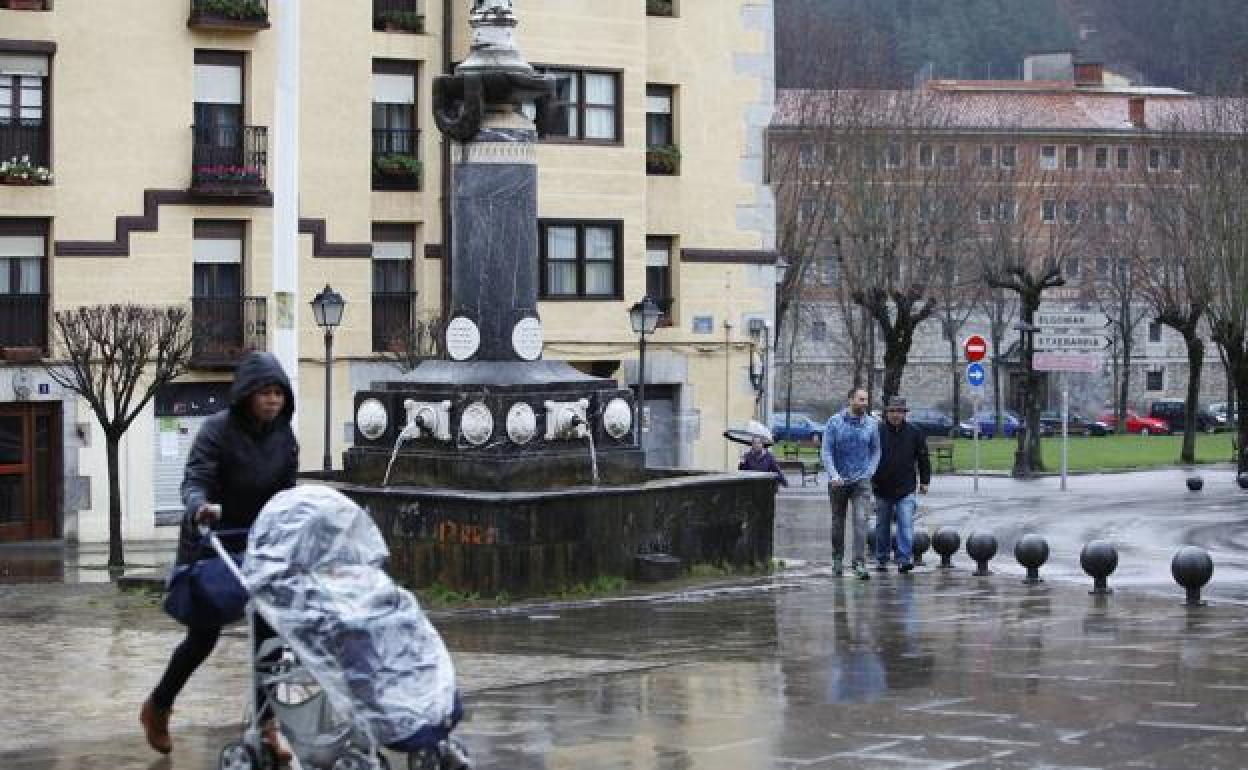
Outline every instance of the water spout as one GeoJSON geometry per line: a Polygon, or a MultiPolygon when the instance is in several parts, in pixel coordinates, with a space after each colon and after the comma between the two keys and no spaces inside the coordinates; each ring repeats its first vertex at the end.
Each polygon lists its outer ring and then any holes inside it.
{"type": "Polygon", "coordinates": [[[593,486],[598,486],[600,482],[599,472],[596,454],[596,450],[592,431],[584,418],[579,415],[574,415],[571,421],[574,433],[587,440],[591,464],[591,477],[593,486]]]}
{"type": "Polygon", "coordinates": [[[399,450],[403,442],[412,437],[412,428],[417,427],[417,423],[408,423],[398,435],[392,450],[392,452],[381,486],[384,487],[388,485],[388,481],[399,450]]]}

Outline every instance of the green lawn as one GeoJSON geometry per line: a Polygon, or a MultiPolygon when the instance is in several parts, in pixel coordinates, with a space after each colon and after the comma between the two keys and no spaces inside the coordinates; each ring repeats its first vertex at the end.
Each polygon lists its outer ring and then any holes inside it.
{"type": "MultiPolygon", "coordinates": [[[[1073,471],[1089,471],[1178,465],[1183,436],[1114,436],[1101,437],[1070,437],[1069,442],[1068,467],[1073,471]]],[[[1012,468],[1016,440],[1002,439],[980,440],[980,470],[1008,471],[1012,468]]],[[[1213,435],[1197,435],[1196,463],[1230,462],[1231,458],[1231,433],[1222,433],[1213,435]]],[[[957,471],[970,471],[973,467],[974,454],[973,443],[970,439],[955,439],[954,444],[954,460],[957,471]]],[[[1042,449],[1046,470],[1056,472],[1060,470],[1061,438],[1042,438],[1042,449]]],[[[817,450],[803,446],[801,453],[802,459],[817,460],[817,450]]],[[[783,442],[774,449],[777,458],[783,459],[783,442]]]]}

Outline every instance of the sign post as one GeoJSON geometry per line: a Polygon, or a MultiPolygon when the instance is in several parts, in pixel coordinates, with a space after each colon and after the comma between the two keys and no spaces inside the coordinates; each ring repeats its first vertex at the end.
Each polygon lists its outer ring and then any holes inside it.
{"type": "Polygon", "coordinates": [[[1061,418],[1062,429],[1060,490],[1065,492],[1068,488],[1069,391],[1068,372],[1093,373],[1100,370],[1102,363],[1102,354],[1107,342],[1103,330],[1107,320],[1105,314],[1077,311],[1052,310],[1043,308],[1035,315],[1039,332],[1035,338],[1036,351],[1033,356],[1033,366],[1037,371],[1058,372],[1061,379],[1061,418]]]}
{"type": "Polygon", "coordinates": [[[967,380],[973,391],[972,434],[974,463],[973,478],[973,491],[979,493],[979,468],[980,464],[979,441],[980,426],[977,417],[979,411],[982,391],[986,375],[983,365],[979,362],[984,359],[988,351],[987,342],[983,336],[975,334],[968,337],[963,344],[964,355],[968,363],[966,374],[967,380]]]}

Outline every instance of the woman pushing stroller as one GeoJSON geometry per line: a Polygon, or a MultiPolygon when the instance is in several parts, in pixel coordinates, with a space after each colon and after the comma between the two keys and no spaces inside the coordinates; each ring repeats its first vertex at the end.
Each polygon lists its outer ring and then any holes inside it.
{"type": "MultiPolygon", "coordinates": [[[[290,424],[295,404],[289,380],[277,359],[271,353],[250,353],[239,365],[230,393],[230,407],[206,419],[195,439],[186,466],[181,493],[186,512],[181,525],[176,564],[184,567],[213,554],[199,533],[201,524],[239,534],[222,538],[227,549],[238,554],[246,549],[246,534],[266,503],[276,494],[295,485],[298,463],[298,445],[290,424]]],[[[161,679],[142,706],[139,717],[150,747],[167,755],[172,749],[169,723],[175,699],[190,677],[216,646],[223,626],[211,620],[200,622],[187,622],[187,636],[176,648],[161,679]]],[[[271,714],[260,714],[264,740],[279,762],[288,762],[292,755],[281,743],[278,727],[271,714]]],[[[258,616],[254,634],[257,646],[274,633],[258,616]]]]}

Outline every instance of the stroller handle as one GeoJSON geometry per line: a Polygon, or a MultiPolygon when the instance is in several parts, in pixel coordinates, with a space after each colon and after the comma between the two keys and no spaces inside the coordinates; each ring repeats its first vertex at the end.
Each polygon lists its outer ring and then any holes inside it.
{"type": "Polygon", "coordinates": [[[230,554],[225,548],[218,535],[220,534],[229,535],[245,534],[248,530],[244,529],[238,529],[214,531],[209,525],[202,523],[198,525],[198,530],[201,537],[206,538],[213,549],[226,565],[240,585],[246,588],[247,586],[240,569],[230,554]]]}

